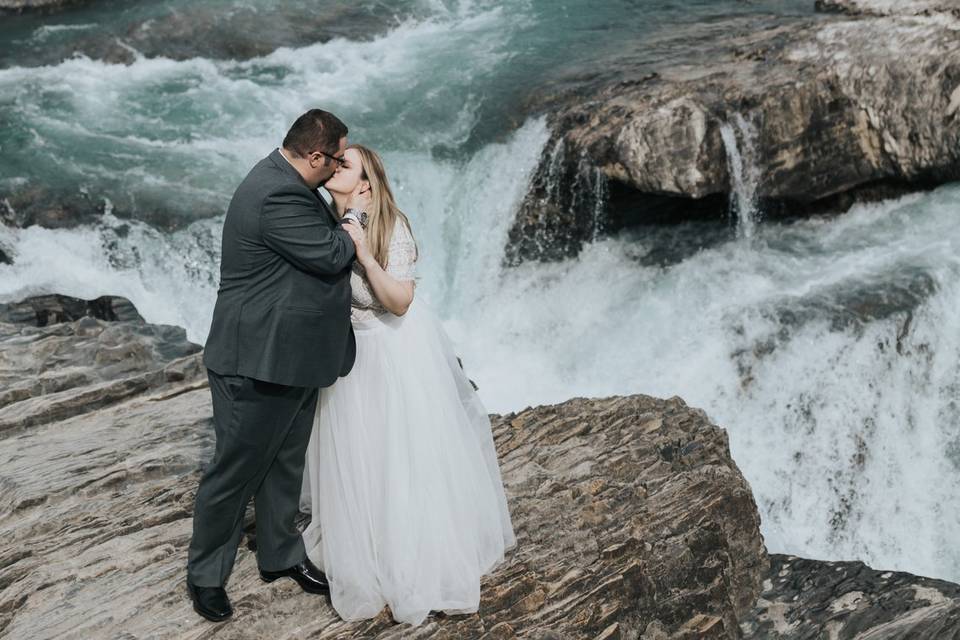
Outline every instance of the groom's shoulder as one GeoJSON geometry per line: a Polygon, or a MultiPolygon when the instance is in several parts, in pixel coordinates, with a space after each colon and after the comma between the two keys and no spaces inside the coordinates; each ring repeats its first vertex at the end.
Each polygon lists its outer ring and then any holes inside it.
{"type": "Polygon", "coordinates": [[[309,194],[309,189],[301,180],[297,179],[278,165],[273,157],[268,156],[257,162],[240,185],[247,190],[253,190],[261,194],[265,197],[277,193],[298,193],[309,194]]]}
{"type": "Polygon", "coordinates": [[[267,183],[277,183],[287,181],[289,177],[276,163],[270,155],[262,159],[252,167],[244,181],[244,182],[267,183]]]}

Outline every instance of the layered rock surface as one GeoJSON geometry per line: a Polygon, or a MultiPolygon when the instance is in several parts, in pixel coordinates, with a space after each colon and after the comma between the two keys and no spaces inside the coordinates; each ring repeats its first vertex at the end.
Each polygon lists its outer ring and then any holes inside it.
{"type": "Polygon", "coordinates": [[[244,541],[228,589],[236,609],[233,620],[218,626],[196,616],[185,593],[185,566],[195,489],[214,442],[209,395],[199,350],[178,328],[146,324],[126,300],[108,297],[89,302],[46,295],[0,308],[0,637],[19,638],[423,638],[664,639],[721,638],[960,638],[959,585],[899,573],[874,571],[859,563],[829,563],[766,553],[750,488],[730,456],[726,432],[678,398],[664,400],[641,395],[570,401],[493,418],[493,430],[518,543],[499,570],[484,578],[479,613],[461,616],[432,616],[417,629],[393,623],[386,608],[375,620],[342,623],[325,597],[305,594],[291,581],[262,584],[256,570],[253,508],[247,510],[244,541]]]}
{"type": "Polygon", "coordinates": [[[105,297],[92,301],[82,301],[61,296],[43,296],[18,304],[0,305],[0,437],[6,432],[64,419],[121,401],[173,380],[181,380],[200,371],[197,359],[188,357],[200,351],[200,347],[188,341],[184,330],[178,327],[146,324],[129,301],[121,298],[105,297]]]}
{"type": "Polygon", "coordinates": [[[828,562],[804,559],[789,555],[773,554],[770,558],[770,571],[755,610],[741,625],[745,637],[760,640],[788,640],[822,638],[841,640],[950,640],[960,638],[960,585],[901,572],[874,570],[860,562],[828,562]]]}
{"type": "Polygon", "coordinates": [[[816,0],[816,8],[820,11],[845,13],[851,15],[871,15],[875,16],[898,15],[923,15],[927,16],[939,13],[947,13],[960,18],[960,0],[816,0]]]}
{"type": "Polygon", "coordinates": [[[638,222],[724,215],[735,184],[754,202],[739,203],[745,209],[755,205],[766,215],[790,215],[847,208],[856,198],[874,198],[960,179],[960,14],[956,0],[921,0],[897,4],[888,0],[820,0],[815,18],[731,20],[723,43],[701,51],[689,62],[633,63],[628,56],[581,82],[579,87],[551,100],[553,138],[510,235],[507,262],[575,256],[582,243],[599,233],[638,222]]]}
{"type": "Polygon", "coordinates": [[[387,610],[374,620],[352,624],[341,623],[325,597],[306,595],[289,580],[267,585],[259,581],[251,539],[242,547],[229,588],[237,613],[221,627],[202,620],[191,610],[184,583],[194,492],[214,442],[209,395],[196,346],[187,343],[181,330],[144,324],[117,298],[91,305],[93,312],[116,320],[74,317],[86,304],[52,297],[6,307],[0,313],[0,398],[0,636],[15,638],[216,638],[525,637],[556,638],[698,637],[734,638],[756,599],[767,564],[757,510],[748,485],[730,456],[726,432],[677,398],[662,400],[645,396],[581,399],[494,418],[494,434],[519,544],[498,572],[484,578],[480,611],[472,616],[431,617],[417,630],[392,623],[387,610]]]}

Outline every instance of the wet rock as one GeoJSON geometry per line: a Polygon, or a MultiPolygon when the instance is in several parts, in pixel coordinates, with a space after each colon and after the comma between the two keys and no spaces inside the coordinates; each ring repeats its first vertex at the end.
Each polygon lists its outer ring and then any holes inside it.
{"type": "MultiPolygon", "coordinates": [[[[355,6],[346,4],[318,6],[309,2],[235,4],[231,6],[182,3],[148,9],[142,6],[118,7],[112,12],[108,23],[99,25],[95,31],[78,31],[73,34],[59,34],[57,38],[28,38],[19,42],[16,50],[0,51],[0,65],[21,66],[52,65],[77,54],[112,63],[130,64],[139,56],[185,60],[193,58],[244,60],[267,55],[281,47],[301,47],[342,37],[348,40],[361,41],[377,37],[405,17],[405,9],[385,5],[355,6]]],[[[93,4],[82,0],[70,2],[50,0],[43,9],[47,12],[70,5],[93,4]]],[[[103,21],[99,6],[91,13],[91,21],[103,21]]],[[[24,3],[20,0],[0,0],[0,14],[5,1],[13,6],[24,3]]],[[[28,9],[7,9],[13,13],[28,9]]]]}
{"type": "Polygon", "coordinates": [[[865,639],[876,640],[946,640],[960,638],[960,585],[901,572],[874,570],[859,562],[829,562],[805,559],[789,555],[771,554],[770,569],[755,610],[740,626],[746,639],[779,640],[826,638],[841,640],[865,639]]]}
{"type": "Polygon", "coordinates": [[[78,320],[85,317],[109,321],[126,321],[143,324],[144,320],[131,302],[125,298],[114,296],[105,296],[92,300],[83,300],[57,294],[31,297],[21,302],[0,304],[0,322],[32,325],[38,327],[78,320]]]}
{"type": "MultiPolygon", "coordinates": [[[[74,319],[64,303],[64,322],[37,327],[36,317],[10,311],[0,326],[0,387],[6,398],[0,416],[0,636],[36,638],[208,636],[215,629],[191,610],[184,583],[194,492],[214,443],[209,393],[198,353],[169,329],[132,320],[74,319]]],[[[499,570],[484,579],[479,613],[460,616],[431,616],[415,635],[422,638],[694,638],[734,638],[755,603],[767,565],[757,509],[746,481],[730,456],[727,434],[677,397],[665,400],[640,395],[568,402],[494,417],[494,434],[519,544],[499,570]]],[[[393,624],[386,610],[373,620],[349,624],[339,620],[325,597],[306,594],[288,580],[266,585],[258,578],[252,539],[242,546],[228,589],[235,605],[235,618],[216,629],[217,638],[411,638],[409,626],[393,624]]],[[[47,308],[53,303],[29,301],[16,308],[47,308]]],[[[254,529],[250,509],[245,528],[249,537],[254,529]]]]}
{"type": "Polygon", "coordinates": [[[103,220],[105,213],[122,220],[136,219],[162,231],[175,231],[200,218],[211,217],[224,214],[224,205],[213,197],[197,201],[189,211],[176,204],[157,201],[150,197],[138,197],[132,192],[110,189],[97,196],[93,196],[87,188],[52,187],[31,182],[0,190],[0,224],[10,227],[23,228],[35,225],[48,229],[71,228],[86,225],[94,225],[103,220]],[[107,198],[101,194],[108,192],[113,199],[107,198]]]}
{"type": "Polygon", "coordinates": [[[960,18],[960,0],[912,0],[905,2],[901,0],[816,0],[815,6],[818,11],[843,13],[850,15],[884,16],[893,15],[904,15],[927,16],[939,13],[946,13],[960,18]]]}
{"type": "Polygon", "coordinates": [[[396,13],[385,10],[372,11],[368,8],[344,5],[323,7],[320,11],[315,5],[308,5],[309,10],[295,6],[283,11],[253,6],[233,8],[226,13],[221,6],[209,7],[198,5],[170,12],[149,21],[131,24],[115,38],[83,39],[78,44],[81,50],[91,57],[111,62],[132,63],[137,54],[149,57],[163,57],[180,60],[196,57],[243,60],[266,55],[281,46],[295,47],[328,41],[337,37],[362,40],[372,38],[393,24],[396,13]]]}
{"type": "Polygon", "coordinates": [[[92,200],[87,194],[30,184],[16,186],[0,192],[0,223],[10,227],[23,228],[34,225],[50,228],[72,227],[92,222],[105,212],[105,203],[92,200]]]}
{"type": "Polygon", "coordinates": [[[698,60],[685,62],[639,63],[627,57],[609,62],[616,73],[601,70],[544,103],[550,107],[553,136],[509,236],[506,261],[510,265],[529,259],[556,259],[576,255],[584,241],[639,223],[726,216],[733,202],[743,212],[755,208],[766,218],[846,210],[854,201],[883,198],[960,179],[960,19],[955,12],[956,0],[935,0],[901,3],[884,0],[836,0],[830,8],[847,7],[846,13],[821,13],[811,18],[731,20],[726,26],[728,37],[712,49],[697,48],[698,60]],[[747,200],[734,200],[737,189],[747,200]]]}
{"type": "Polygon", "coordinates": [[[48,13],[60,10],[69,7],[88,3],[90,0],[0,0],[0,15],[7,14],[16,14],[30,12],[48,13]]]}
{"type": "Polygon", "coordinates": [[[195,615],[185,592],[185,567],[195,489],[214,442],[209,395],[198,346],[186,342],[181,329],[146,324],[122,298],[86,302],[52,295],[2,307],[0,324],[0,635],[13,638],[172,637],[264,638],[638,638],[836,638],[919,639],[960,638],[960,585],[901,573],[876,571],[858,562],[825,562],[766,553],[751,490],[730,455],[726,432],[678,398],[663,400],[643,395],[577,400],[494,417],[494,434],[518,542],[503,566],[483,580],[480,611],[470,616],[431,616],[416,632],[392,622],[386,609],[372,621],[342,623],[325,597],[306,594],[290,581],[264,585],[256,573],[253,509],[245,514],[246,537],[228,588],[237,612],[232,620],[215,628],[195,615]]]}
{"type": "Polygon", "coordinates": [[[195,361],[201,347],[188,341],[184,330],[179,327],[146,324],[129,300],[110,296],[88,301],[50,294],[17,303],[0,305],[0,436],[35,425],[64,419],[114,404],[168,382],[187,378],[185,371],[200,370],[195,361]]]}

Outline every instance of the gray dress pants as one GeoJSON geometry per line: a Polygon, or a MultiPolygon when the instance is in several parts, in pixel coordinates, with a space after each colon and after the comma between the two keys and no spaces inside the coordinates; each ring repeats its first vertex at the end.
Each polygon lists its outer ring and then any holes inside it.
{"type": "Polygon", "coordinates": [[[188,553],[187,573],[189,581],[198,586],[224,586],[231,574],[242,533],[242,521],[249,498],[254,497],[258,564],[262,570],[279,571],[295,565],[306,557],[302,538],[295,525],[305,459],[318,397],[318,388],[286,386],[234,375],[222,375],[207,369],[213,403],[213,417],[216,439],[215,453],[200,480],[194,507],[193,534],[188,553]]]}

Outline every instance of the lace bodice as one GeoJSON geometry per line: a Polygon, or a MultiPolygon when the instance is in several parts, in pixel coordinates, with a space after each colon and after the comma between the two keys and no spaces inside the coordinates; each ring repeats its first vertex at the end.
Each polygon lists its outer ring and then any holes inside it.
{"type": "MultiPolygon", "coordinates": [[[[388,250],[388,263],[385,271],[397,280],[417,280],[415,268],[416,264],[416,246],[412,235],[406,224],[398,217],[395,224],[388,250]]],[[[366,278],[364,268],[356,260],[353,265],[351,276],[352,297],[351,308],[351,321],[368,320],[387,312],[374,295],[366,278]]]]}

